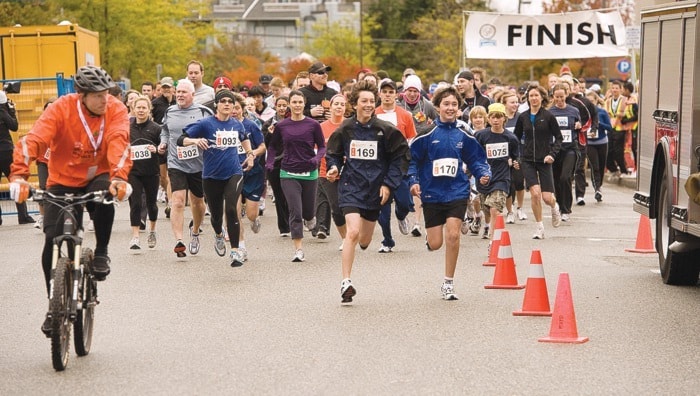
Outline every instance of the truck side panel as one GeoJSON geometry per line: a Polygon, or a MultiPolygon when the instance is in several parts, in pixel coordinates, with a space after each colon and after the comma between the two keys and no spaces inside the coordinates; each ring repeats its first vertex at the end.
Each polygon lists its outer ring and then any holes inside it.
{"type": "Polygon", "coordinates": [[[640,117],[639,121],[638,136],[639,147],[638,152],[639,159],[638,170],[638,190],[648,195],[654,196],[650,190],[652,175],[652,170],[654,154],[656,144],[654,139],[649,137],[654,136],[654,120],[650,117],[658,106],[658,96],[650,93],[658,93],[659,79],[659,63],[658,59],[660,55],[659,49],[660,23],[658,16],[642,20],[642,42],[640,79],[639,112],[640,117]]]}

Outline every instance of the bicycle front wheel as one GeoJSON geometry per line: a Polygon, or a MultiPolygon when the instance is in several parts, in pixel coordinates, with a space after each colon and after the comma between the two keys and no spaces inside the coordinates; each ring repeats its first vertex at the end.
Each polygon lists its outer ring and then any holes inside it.
{"type": "Polygon", "coordinates": [[[52,320],[51,348],[53,368],[57,371],[64,371],[68,361],[70,337],[71,325],[69,312],[70,292],[72,287],[71,262],[68,258],[60,257],[53,273],[52,286],[52,292],[50,304],[50,312],[52,320]]]}
{"type": "Polygon", "coordinates": [[[96,282],[91,272],[91,267],[94,256],[92,249],[86,248],[82,248],[81,261],[84,268],[82,280],[79,285],[79,296],[82,306],[77,312],[76,320],[74,324],[74,339],[76,354],[79,356],[85,356],[90,352],[93,330],[94,313],[97,302],[96,289],[96,282]]]}

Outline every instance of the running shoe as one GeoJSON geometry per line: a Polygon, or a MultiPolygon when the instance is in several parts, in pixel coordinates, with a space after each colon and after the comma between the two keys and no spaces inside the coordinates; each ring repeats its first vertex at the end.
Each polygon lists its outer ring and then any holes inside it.
{"type": "Polygon", "coordinates": [[[483,228],[482,240],[483,239],[489,239],[489,236],[490,226],[486,225],[483,228]]]}
{"type": "Polygon", "coordinates": [[[43,216],[41,215],[40,214],[37,218],[35,223],[34,224],[34,228],[39,229],[41,230],[43,227],[43,216]]]}
{"type": "Polygon", "coordinates": [[[322,240],[327,238],[328,234],[322,227],[321,229],[319,229],[316,236],[317,238],[322,240]]]}
{"type": "Polygon", "coordinates": [[[169,220],[171,213],[171,208],[170,206],[166,206],[165,210],[164,208],[164,212],[166,216],[169,220]]]}
{"type": "Polygon", "coordinates": [[[308,230],[312,230],[315,229],[316,225],[316,219],[315,217],[310,220],[304,220],[304,225],[308,230]]]}
{"type": "Polygon", "coordinates": [[[174,251],[179,258],[186,257],[186,249],[187,249],[183,242],[180,240],[178,240],[174,248],[174,251]]]}
{"type": "Polygon", "coordinates": [[[197,234],[192,234],[192,237],[189,246],[189,250],[192,255],[196,255],[199,251],[200,247],[199,235],[197,234]]]}
{"type": "Polygon", "coordinates": [[[341,243],[338,249],[341,253],[343,250],[344,240],[341,240],[341,243]]]}
{"type": "Polygon", "coordinates": [[[215,250],[218,255],[222,257],[225,256],[226,251],[226,247],[225,240],[223,233],[220,234],[215,236],[215,250]]]}
{"type": "Polygon", "coordinates": [[[156,247],[157,240],[155,231],[151,231],[148,236],[147,243],[149,248],[151,248],[151,249],[156,247]]]}
{"type": "Polygon", "coordinates": [[[236,268],[236,267],[240,267],[242,266],[244,262],[239,252],[235,250],[231,250],[230,253],[230,266],[236,268]]]}
{"type": "Polygon", "coordinates": [[[469,233],[469,229],[470,223],[468,219],[464,219],[460,228],[460,230],[463,235],[467,235],[469,233]]]}
{"type": "Polygon", "coordinates": [[[130,250],[141,250],[139,238],[137,237],[133,237],[135,238],[132,238],[129,245],[130,245],[130,250]]]}
{"type": "Polygon", "coordinates": [[[471,223],[469,227],[470,232],[474,235],[478,235],[481,225],[481,217],[476,217],[471,223]]]}
{"type": "Polygon", "coordinates": [[[390,247],[383,244],[382,243],[378,251],[380,253],[391,253],[393,249],[393,247],[390,247]]]}
{"type": "Polygon", "coordinates": [[[305,261],[305,257],[303,252],[302,249],[297,249],[292,260],[292,262],[301,262],[305,261]]]}
{"type": "Polygon", "coordinates": [[[533,235],[533,239],[545,239],[544,228],[544,226],[538,226],[536,229],[535,233],[533,235]]]}
{"type": "Polygon", "coordinates": [[[444,282],[441,287],[441,289],[442,295],[444,300],[451,301],[458,300],[458,296],[455,294],[454,289],[454,285],[451,283],[444,282]]]}
{"type": "Polygon", "coordinates": [[[356,290],[352,284],[350,279],[346,279],[341,282],[341,291],[342,303],[348,303],[352,302],[353,298],[356,294],[356,290]]]}
{"type": "Polygon", "coordinates": [[[568,222],[570,218],[570,215],[568,214],[562,214],[561,217],[561,221],[564,222],[568,222]]]}
{"type": "Polygon", "coordinates": [[[247,249],[243,247],[239,247],[238,251],[243,262],[247,262],[248,260],[248,254],[247,249]]]}
{"type": "Polygon", "coordinates": [[[577,205],[580,206],[585,206],[585,201],[583,197],[577,197],[576,202],[577,205]]]}
{"type": "Polygon", "coordinates": [[[552,224],[555,228],[560,226],[561,224],[561,215],[560,211],[559,206],[557,203],[554,208],[553,207],[551,212],[552,218],[552,224]]]}
{"type": "Polygon", "coordinates": [[[513,212],[508,212],[506,216],[506,224],[514,224],[515,222],[515,216],[513,212]]]}
{"type": "Polygon", "coordinates": [[[527,220],[527,216],[523,210],[521,209],[523,208],[517,208],[516,211],[516,215],[517,213],[518,220],[522,221],[527,220]]]}
{"type": "Polygon", "coordinates": [[[602,198],[603,198],[602,194],[600,190],[597,190],[595,194],[595,198],[597,202],[602,202],[602,198]]]}
{"type": "Polygon", "coordinates": [[[97,281],[101,281],[105,280],[107,276],[110,272],[110,261],[109,257],[105,255],[106,256],[95,256],[92,263],[92,271],[94,276],[97,281]]]}
{"type": "Polygon", "coordinates": [[[289,237],[291,236],[290,232],[281,232],[280,235],[280,237],[289,237]]]}
{"type": "Polygon", "coordinates": [[[418,237],[422,236],[422,233],[420,225],[421,224],[415,223],[411,231],[411,233],[414,237],[418,237]]]}
{"type": "Polygon", "coordinates": [[[410,226],[408,217],[407,217],[402,220],[399,220],[398,223],[399,227],[399,231],[404,235],[408,235],[408,234],[410,230],[410,226]]]}
{"type": "Polygon", "coordinates": [[[255,220],[250,223],[251,230],[255,233],[258,234],[261,228],[261,223],[259,217],[256,217],[255,220]]]}

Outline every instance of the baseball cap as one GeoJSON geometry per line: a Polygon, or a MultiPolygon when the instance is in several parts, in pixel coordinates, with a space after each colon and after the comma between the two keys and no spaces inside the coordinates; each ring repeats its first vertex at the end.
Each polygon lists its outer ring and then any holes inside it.
{"type": "Polygon", "coordinates": [[[264,74],[260,76],[259,81],[260,84],[269,84],[272,80],[272,76],[268,74],[264,74]]]}
{"type": "Polygon", "coordinates": [[[215,88],[221,85],[225,85],[229,90],[232,89],[232,84],[231,80],[227,77],[223,76],[220,76],[215,79],[212,85],[215,88]]]}
{"type": "Polygon", "coordinates": [[[506,114],[506,112],[505,105],[500,103],[494,103],[488,106],[488,114],[490,115],[494,113],[499,113],[506,114]]]}
{"type": "Polygon", "coordinates": [[[319,61],[314,63],[309,67],[308,72],[316,74],[321,72],[324,71],[328,72],[332,70],[330,66],[327,66],[322,62],[319,61]]]}
{"type": "Polygon", "coordinates": [[[163,77],[160,81],[161,86],[165,86],[172,87],[174,86],[174,82],[172,77],[163,77]]]}
{"type": "Polygon", "coordinates": [[[390,86],[391,87],[395,90],[397,90],[397,87],[395,82],[388,78],[387,78],[380,80],[379,88],[380,90],[386,86],[390,86]]]}
{"type": "Polygon", "coordinates": [[[457,78],[460,79],[474,80],[474,76],[472,72],[467,70],[459,73],[457,78]]]}

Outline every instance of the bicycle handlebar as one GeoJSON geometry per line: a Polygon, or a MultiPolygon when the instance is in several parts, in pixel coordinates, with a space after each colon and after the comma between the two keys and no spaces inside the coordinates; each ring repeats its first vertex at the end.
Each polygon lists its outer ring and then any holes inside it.
{"type": "Polygon", "coordinates": [[[80,204],[90,202],[96,202],[104,204],[117,204],[108,190],[100,190],[86,193],[82,195],[76,195],[72,193],[69,193],[61,195],[54,194],[45,190],[30,188],[30,200],[38,202],[43,201],[55,202],[60,201],[72,204],[80,204]]]}

